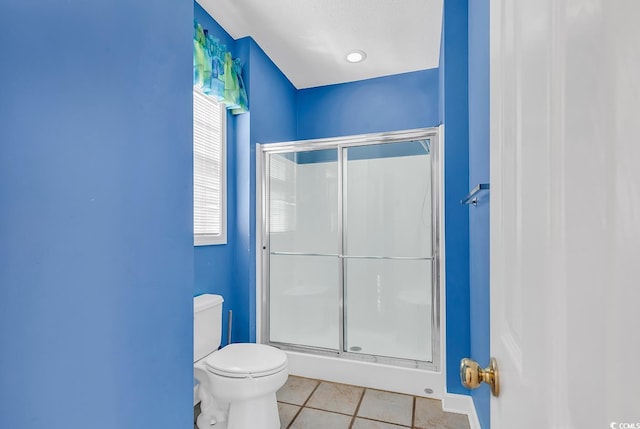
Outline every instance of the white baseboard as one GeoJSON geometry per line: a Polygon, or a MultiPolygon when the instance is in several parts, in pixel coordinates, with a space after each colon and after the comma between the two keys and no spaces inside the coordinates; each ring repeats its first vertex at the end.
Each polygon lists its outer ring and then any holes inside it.
{"type": "Polygon", "coordinates": [[[445,393],[443,398],[442,405],[444,411],[462,414],[466,414],[468,416],[471,429],[481,429],[478,417],[475,408],[472,397],[468,395],[455,394],[445,393]]]}

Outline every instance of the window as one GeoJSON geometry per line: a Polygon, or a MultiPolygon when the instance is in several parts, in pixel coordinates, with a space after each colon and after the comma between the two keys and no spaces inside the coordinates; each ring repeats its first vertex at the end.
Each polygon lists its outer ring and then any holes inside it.
{"type": "Polygon", "coordinates": [[[226,244],[226,138],[225,127],[226,111],[224,105],[203,94],[195,88],[193,94],[194,142],[193,141],[194,163],[194,245],[198,245],[226,244]]]}

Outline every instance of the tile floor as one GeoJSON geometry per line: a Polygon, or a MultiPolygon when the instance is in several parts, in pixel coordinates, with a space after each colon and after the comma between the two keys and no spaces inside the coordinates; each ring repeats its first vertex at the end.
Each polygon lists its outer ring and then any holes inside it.
{"type": "Polygon", "coordinates": [[[440,401],[436,400],[348,385],[340,384],[294,376],[290,376],[287,382],[277,393],[278,404],[282,429],[400,429],[404,428],[423,429],[470,429],[467,415],[444,412],[440,401]]]}
{"type": "Polygon", "coordinates": [[[287,382],[277,393],[282,429],[383,429],[404,428],[427,429],[469,429],[469,423],[466,415],[443,412],[441,402],[436,400],[389,392],[292,376],[290,376],[287,382]]]}

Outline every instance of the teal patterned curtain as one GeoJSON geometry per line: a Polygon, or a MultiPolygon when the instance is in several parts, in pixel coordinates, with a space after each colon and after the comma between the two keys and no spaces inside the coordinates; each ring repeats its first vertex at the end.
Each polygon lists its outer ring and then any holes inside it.
{"type": "Polygon", "coordinates": [[[226,107],[234,114],[244,113],[248,111],[248,101],[246,91],[242,77],[242,66],[239,59],[233,59],[231,53],[227,51],[226,46],[217,39],[207,34],[200,24],[194,20],[194,53],[193,57],[194,77],[194,87],[198,88],[205,94],[225,103],[226,107]]]}

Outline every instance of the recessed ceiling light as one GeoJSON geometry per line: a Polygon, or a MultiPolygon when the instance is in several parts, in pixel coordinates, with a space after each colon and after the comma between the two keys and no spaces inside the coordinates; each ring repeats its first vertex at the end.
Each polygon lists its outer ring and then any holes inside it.
{"type": "Polygon", "coordinates": [[[360,50],[354,50],[350,52],[346,55],[346,60],[351,63],[356,63],[361,62],[365,60],[367,56],[365,52],[360,50]]]}

